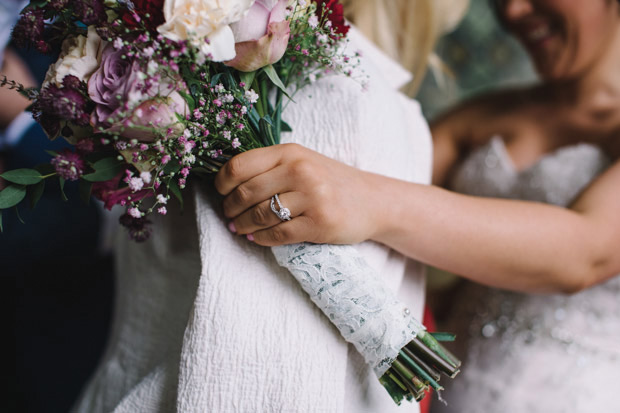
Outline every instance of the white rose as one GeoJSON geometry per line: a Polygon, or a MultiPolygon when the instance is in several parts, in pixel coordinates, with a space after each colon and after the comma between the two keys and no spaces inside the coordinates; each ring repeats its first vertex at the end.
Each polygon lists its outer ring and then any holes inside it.
{"type": "Polygon", "coordinates": [[[164,11],[165,23],[158,27],[158,32],[165,37],[175,41],[189,40],[214,61],[224,61],[233,59],[235,55],[235,41],[233,33],[229,25],[242,19],[253,4],[255,0],[164,0],[164,11]]]}
{"type": "Polygon", "coordinates": [[[94,27],[90,26],[86,37],[81,35],[74,37],[67,38],[62,45],[62,50],[59,59],[48,69],[43,86],[45,86],[49,83],[60,85],[64,77],[68,75],[73,75],[83,81],[87,82],[91,75],[99,66],[101,52],[105,46],[106,42],[99,37],[94,27]]]}

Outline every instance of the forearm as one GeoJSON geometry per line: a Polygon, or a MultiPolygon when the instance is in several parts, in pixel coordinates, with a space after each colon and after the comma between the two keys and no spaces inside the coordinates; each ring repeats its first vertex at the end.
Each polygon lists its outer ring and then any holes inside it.
{"type": "Polygon", "coordinates": [[[382,209],[373,238],[417,260],[458,274],[477,282],[497,287],[530,292],[575,291],[588,284],[593,271],[605,271],[596,267],[596,242],[589,235],[593,228],[588,219],[569,209],[531,202],[474,197],[454,193],[437,187],[420,185],[374,176],[372,184],[375,214],[382,209]]]}

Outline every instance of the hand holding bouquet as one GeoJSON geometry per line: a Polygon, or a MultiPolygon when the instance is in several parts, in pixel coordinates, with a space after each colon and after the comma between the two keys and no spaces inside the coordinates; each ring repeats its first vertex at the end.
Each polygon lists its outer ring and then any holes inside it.
{"type": "MultiPolygon", "coordinates": [[[[174,198],[181,202],[188,180],[214,173],[235,154],[258,147],[278,144],[281,132],[292,130],[282,119],[285,103],[291,102],[295,93],[323,76],[335,74],[357,78],[358,55],[345,55],[347,26],[342,16],[342,7],[336,0],[246,0],[224,1],[184,0],[137,0],[133,2],[106,0],[41,0],[28,5],[14,31],[15,38],[44,52],[60,49],[58,61],[50,67],[41,90],[26,89],[5,79],[2,83],[33,99],[32,113],[52,140],[61,136],[74,145],[74,149],[52,154],[51,164],[6,172],[1,176],[11,184],[0,193],[0,210],[15,207],[28,195],[33,206],[41,196],[47,179],[59,178],[61,189],[67,180],[78,181],[84,199],[94,195],[108,208],[118,204],[127,208],[120,221],[135,241],[145,241],[153,231],[148,218],[151,213],[166,215],[166,205],[174,198]]],[[[300,244],[272,249],[279,263],[292,273],[305,290],[348,341],[361,351],[397,404],[404,398],[420,400],[428,386],[439,389],[439,371],[454,377],[460,363],[449,355],[383,284],[361,256],[350,246],[300,244]]]]}

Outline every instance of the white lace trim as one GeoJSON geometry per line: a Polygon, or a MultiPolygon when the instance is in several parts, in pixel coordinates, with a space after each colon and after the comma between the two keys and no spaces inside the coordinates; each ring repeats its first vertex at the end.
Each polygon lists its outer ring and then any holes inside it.
{"type": "Polygon", "coordinates": [[[424,326],[412,316],[407,308],[383,282],[378,274],[353,246],[302,243],[271,248],[279,264],[289,270],[314,302],[338,329],[345,340],[353,344],[379,377],[383,375],[397,356],[401,348],[411,341],[424,326]]]}

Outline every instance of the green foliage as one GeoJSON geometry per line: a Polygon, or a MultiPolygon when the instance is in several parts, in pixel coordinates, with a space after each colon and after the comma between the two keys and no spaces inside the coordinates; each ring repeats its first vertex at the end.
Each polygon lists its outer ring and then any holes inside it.
{"type": "Polygon", "coordinates": [[[240,72],[239,74],[241,82],[245,83],[244,89],[245,91],[249,90],[256,76],[256,71],[251,71],[253,72],[240,72]]]}
{"type": "Polygon", "coordinates": [[[15,184],[14,185],[10,185],[0,192],[0,209],[6,209],[12,207],[16,205],[23,200],[26,195],[26,185],[15,184]]]}
{"type": "Polygon", "coordinates": [[[81,176],[83,179],[90,182],[100,182],[107,181],[115,177],[121,172],[122,168],[122,162],[114,157],[109,157],[100,160],[91,165],[95,172],[81,176]]]}
{"type": "Polygon", "coordinates": [[[61,197],[64,202],[68,201],[68,197],[66,195],[64,191],[64,187],[65,183],[66,182],[64,178],[59,177],[59,181],[60,191],[61,197]]]}
{"type": "Polygon", "coordinates": [[[43,194],[45,186],[45,182],[46,181],[42,180],[37,183],[28,187],[27,190],[29,195],[30,201],[30,206],[33,210],[40,199],[43,194]]]}
{"type": "Polygon", "coordinates": [[[294,101],[291,96],[289,96],[288,92],[287,94],[286,87],[278,75],[276,71],[272,65],[268,65],[263,68],[264,73],[266,74],[276,87],[280,90],[294,103],[294,101]]]}
{"type": "Polygon", "coordinates": [[[168,187],[169,191],[173,193],[174,195],[179,201],[182,207],[183,207],[183,199],[180,187],[179,188],[178,184],[174,178],[171,178],[168,182],[168,187]]]}
{"type": "Polygon", "coordinates": [[[456,337],[456,335],[451,333],[443,332],[432,332],[430,333],[437,341],[442,342],[451,342],[455,341],[456,337]]]}
{"type": "Polygon", "coordinates": [[[183,91],[178,91],[179,94],[184,98],[188,105],[190,111],[194,111],[194,110],[196,107],[196,101],[191,95],[186,93],[183,91]]]}
{"type": "Polygon", "coordinates": [[[11,170],[4,173],[0,175],[1,177],[10,182],[23,185],[30,185],[39,183],[43,179],[39,172],[34,169],[29,169],[23,168],[21,169],[11,170]]]}

